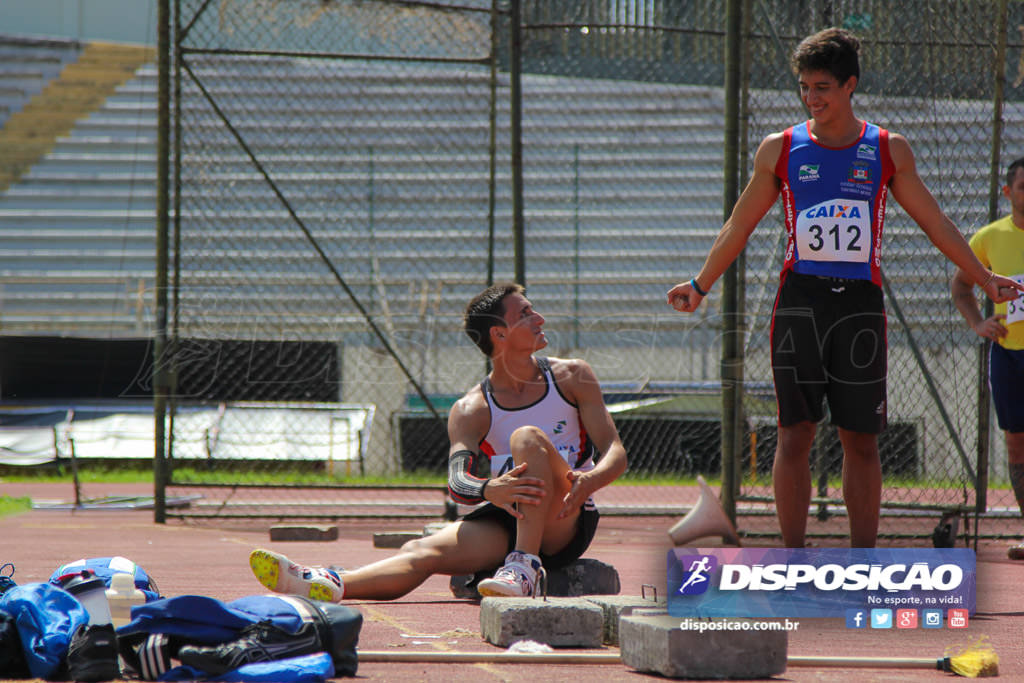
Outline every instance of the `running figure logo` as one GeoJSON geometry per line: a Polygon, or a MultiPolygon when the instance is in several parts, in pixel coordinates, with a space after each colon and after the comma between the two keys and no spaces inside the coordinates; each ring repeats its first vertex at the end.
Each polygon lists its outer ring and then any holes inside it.
{"type": "Polygon", "coordinates": [[[705,555],[692,555],[679,557],[680,566],[684,569],[683,579],[678,591],[680,595],[696,595],[704,593],[710,584],[710,575],[716,567],[717,563],[715,556],[705,555]]]}

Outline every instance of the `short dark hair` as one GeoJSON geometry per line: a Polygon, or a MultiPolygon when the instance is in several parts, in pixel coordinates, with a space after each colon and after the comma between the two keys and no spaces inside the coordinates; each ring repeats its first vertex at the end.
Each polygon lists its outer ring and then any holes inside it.
{"type": "Polygon", "coordinates": [[[525,294],[525,289],[522,285],[512,282],[504,282],[490,286],[472,299],[466,307],[463,324],[464,330],[469,337],[486,356],[490,357],[493,351],[493,346],[489,332],[494,325],[505,326],[504,316],[505,310],[503,300],[509,295],[515,293],[525,294]]]}
{"type": "Polygon", "coordinates": [[[1017,174],[1017,169],[1024,168],[1024,157],[1014,160],[1008,167],[1006,177],[1006,186],[1012,186],[1017,174]]]}
{"type": "Polygon", "coordinates": [[[822,30],[802,40],[792,54],[790,63],[794,74],[798,75],[805,71],[827,71],[841,83],[845,83],[852,76],[860,77],[859,57],[860,41],[854,35],[843,29],[834,27],[822,30]]]}

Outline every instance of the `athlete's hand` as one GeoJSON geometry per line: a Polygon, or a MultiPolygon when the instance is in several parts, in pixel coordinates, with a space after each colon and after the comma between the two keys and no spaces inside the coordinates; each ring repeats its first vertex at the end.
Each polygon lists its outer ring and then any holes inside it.
{"type": "Polygon", "coordinates": [[[988,297],[995,303],[1001,303],[1016,299],[1024,292],[1024,286],[1011,278],[1000,275],[994,275],[983,289],[988,297]]]}
{"type": "Polygon", "coordinates": [[[996,314],[978,323],[973,329],[981,337],[995,341],[1007,335],[1009,330],[1004,326],[1002,322],[1007,317],[1003,314],[996,314]]]}
{"type": "Polygon", "coordinates": [[[571,484],[571,490],[563,497],[563,504],[557,516],[557,519],[563,519],[570,515],[575,511],[580,509],[587,499],[593,492],[592,488],[589,484],[589,479],[585,473],[581,473],[573,470],[566,471],[566,478],[571,484]]]}
{"type": "Polygon", "coordinates": [[[545,480],[538,478],[521,476],[527,471],[527,463],[523,462],[500,476],[488,480],[484,491],[486,500],[505,510],[518,519],[523,519],[524,515],[517,509],[518,504],[538,505],[545,494],[545,480]]]}
{"type": "Polygon", "coordinates": [[[704,298],[693,288],[689,281],[676,285],[667,292],[667,303],[679,312],[694,312],[704,298]]]}

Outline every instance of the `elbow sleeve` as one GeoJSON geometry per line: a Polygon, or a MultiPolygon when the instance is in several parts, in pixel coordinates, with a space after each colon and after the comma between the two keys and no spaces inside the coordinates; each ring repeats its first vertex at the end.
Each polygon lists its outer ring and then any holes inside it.
{"type": "Polygon", "coordinates": [[[453,499],[464,504],[477,504],[484,500],[483,494],[487,480],[476,477],[473,473],[476,454],[468,450],[458,450],[449,457],[448,482],[448,488],[453,499]]]}

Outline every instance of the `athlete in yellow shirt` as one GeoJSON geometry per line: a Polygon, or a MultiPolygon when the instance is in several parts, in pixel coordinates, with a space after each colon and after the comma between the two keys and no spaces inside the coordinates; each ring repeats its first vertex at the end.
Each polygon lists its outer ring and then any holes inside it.
{"type": "MultiPolygon", "coordinates": [[[[1015,497],[1024,516],[1024,298],[995,304],[993,316],[983,319],[973,292],[973,281],[959,268],[951,281],[951,292],[954,304],[977,334],[992,341],[989,366],[989,383],[999,426],[1004,431],[1008,456],[1008,471],[1015,497]]],[[[1011,203],[1011,214],[984,227],[975,234],[969,242],[978,259],[993,272],[1024,282],[1024,157],[1010,164],[1002,191],[1011,203]]],[[[1024,543],[1009,547],[1008,554],[1011,559],[1024,560],[1024,543]]]]}

